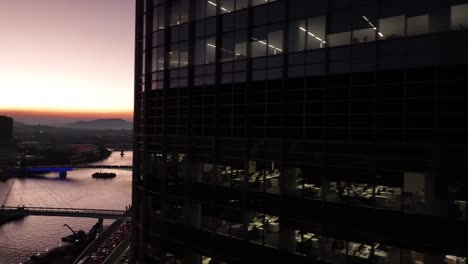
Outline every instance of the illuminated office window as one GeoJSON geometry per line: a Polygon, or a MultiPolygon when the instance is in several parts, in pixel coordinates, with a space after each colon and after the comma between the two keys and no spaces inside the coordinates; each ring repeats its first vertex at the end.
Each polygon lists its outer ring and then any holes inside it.
{"type": "Polygon", "coordinates": [[[234,0],[219,0],[219,5],[220,11],[222,14],[227,13],[229,13],[236,10],[235,7],[236,1],[234,0]]]}
{"type": "Polygon", "coordinates": [[[283,53],[283,32],[282,25],[272,25],[274,26],[269,26],[268,39],[268,55],[275,55],[283,53]]]}
{"type": "Polygon", "coordinates": [[[429,33],[429,15],[425,14],[426,15],[413,16],[409,16],[407,19],[408,26],[407,31],[408,36],[419,35],[425,34],[429,33]]]}
{"type": "Polygon", "coordinates": [[[214,37],[209,37],[211,38],[207,38],[197,39],[195,43],[195,65],[201,65],[205,64],[214,63],[215,62],[216,48],[216,38],[214,37]]]}
{"type": "Polygon", "coordinates": [[[290,22],[289,27],[289,37],[288,42],[289,52],[294,52],[301,51],[305,50],[306,45],[307,33],[308,35],[307,29],[307,25],[306,20],[301,20],[297,21],[294,21],[290,22]]]}
{"type": "Polygon", "coordinates": [[[392,1],[386,0],[382,1],[380,9],[380,17],[378,23],[378,31],[381,33],[377,35],[379,39],[387,39],[400,38],[405,36],[406,24],[406,7],[405,3],[401,0],[396,0],[392,1]]]}
{"type": "MultiPolygon", "coordinates": [[[[324,16],[319,16],[321,17],[316,17],[307,19],[307,32],[304,32],[308,34],[307,35],[307,46],[306,44],[307,49],[315,49],[322,48],[326,46],[325,35],[326,21],[326,17],[324,16]]],[[[303,28],[299,30],[303,31],[303,28]]]]}
{"type": "Polygon", "coordinates": [[[189,14],[189,0],[173,0],[171,3],[171,9],[170,24],[171,26],[176,25],[182,24],[183,23],[188,22],[189,14]]]}
{"type": "Polygon", "coordinates": [[[301,51],[307,49],[317,49],[322,48],[326,46],[325,34],[326,20],[325,15],[324,16],[311,18],[304,20],[294,21],[290,23],[289,28],[289,51],[292,52],[301,51]]]}
{"type": "Polygon", "coordinates": [[[399,16],[383,18],[379,19],[379,32],[382,33],[378,35],[379,39],[385,39],[400,38],[404,36],[405,34],[405,29],[406,17],[405,15],[401,15],[399,16]]]}
{"type": "Polygon", "coordinates": [[[221,56],[221,61],[226,61],[242,59],[246,57],[247,45],[247,31],[241,31],[237,32],[228,33],[224,34],[222,39],[221,56]]]}
{"type": "Polygon", "coordinates": [[[459,5],[451,6],[451,10],[450,25],[451,30],[464,30],[468,29],[468,15],[467,17],[468,11],[468,4],[462,4],[464,5],[459,5]]]}
{"type": "Polygon", "coordinates": [[[269,55],[275,55],[283,53],[283,30],[281,25],[277,24],[278,25],[273,25],[255,28],[251,39],[252,57],[259,57],[269,55]]]}
{"type": "Polygon", "coordinates": [[[375,41],[377,34],[382,35],[378,27],[378,22],[376,16],[376,9],[374,5],[369,7],[353,9],[352,14],[352,44],[366,42],[375,41]]]}
{"type": "Polygon", "coordinates": [[[409,2],[407,6],[407,32],[408,36],[420,35],[435,32],[448,31],[450,24],[450,9],[447,5],[435,0],[414,0],[409,2]]]}
{"type": "Polygon", "coordinates": [[[264,4],[277,1],[278,0],[250,0],[250,4],[251,6],[255,6],[264,4]]]}

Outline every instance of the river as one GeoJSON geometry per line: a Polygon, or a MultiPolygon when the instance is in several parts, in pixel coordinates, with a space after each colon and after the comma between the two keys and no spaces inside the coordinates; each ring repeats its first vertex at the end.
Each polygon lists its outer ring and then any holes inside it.
{"type": "MultiPolygon", "coordinates": [[[[97,171],[93,169],[85,169],[68,172],[66,181],[58,179],[58,173],[46,173],[44,179],[10,179],[4,183],[0,183],[0,201],[2,201],[5,194],[11,185],[11,192],[5,205],[14,206],[20,205],[31,206],[41,206],[65,208],[117,209],[122,210],[131,203],[131,195],[132,173],[128,170],[102,170],[103,172],[111,171],[116,173],[118,177],[111,179],[92,179],[91,174],[97,171]]],[[[11,264],[24,262],[32,255],[55,247],[60,243],[62,237],[71,234],[70,230],[62,225],[67,224],[76,230],[83,230],[87,231],[98,221],[94,219],[82,218],[58,217],[27,216],[23,219],[0,226],[0,264],[11,264]]],[[[113,152],[109,158],[92,164],[119,165],[132,165],[132,152],[128,151],[122,158],[119,152],[113,152]]]]}

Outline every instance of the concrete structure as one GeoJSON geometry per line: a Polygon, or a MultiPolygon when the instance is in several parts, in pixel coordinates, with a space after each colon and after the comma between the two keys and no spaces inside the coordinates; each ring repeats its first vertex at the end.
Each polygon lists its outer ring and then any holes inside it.
{"type": "Polygon", "coordinates": [[[13,119],[9,117],[4,116],[0,116],[0,170],[6,166],[14,165],[17,159],[17,155],[16,150],[13,144],[13,119]]]}
{"type": "Polygon", "coordinates": [[[135,138],[133,191],[134,221],[133,253],[136,263],[208,263],[443,263],[454,257],[462,264],[468,248],[468,227],[466,220],[468,138],[466,134],[468,114],[468,74],[468,0],[362,0],[358,1],[336,0],[139,0],[137,4],[135,74],[135,138]]]}
{"type": "Polygon", "coordinates": [[[11,143],[13,138],[13,119],[9,117],[4,116],[0,116],[0,144],[11,143]]]}

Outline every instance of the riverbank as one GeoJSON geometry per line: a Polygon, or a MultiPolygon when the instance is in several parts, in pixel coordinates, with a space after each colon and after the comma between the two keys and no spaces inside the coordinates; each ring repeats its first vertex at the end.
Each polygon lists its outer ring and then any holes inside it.
{"type": "Polygon", "coordinates": [[[0,170],[0,182],[4,182],[13,177],[15,176],[13,176],[5,171],[6,170],[0,170]]]}
{"type": "Polygon", "coordinates": [[[90,230],[87,235],[87,239],[73,244],[65,244],[61,246],[52,249],[37,255],[31,256],[29,260],[24,264],[67,264],[71,263],[80,255],[82,251],[90,245],[95,239],[98,233],[99,227],[97,222],[90,230]]]}

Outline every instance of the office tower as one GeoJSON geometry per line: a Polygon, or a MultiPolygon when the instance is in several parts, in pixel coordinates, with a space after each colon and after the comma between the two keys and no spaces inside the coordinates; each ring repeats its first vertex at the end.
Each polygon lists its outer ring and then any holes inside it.
{"type": "Polygon", "coordinates": [[[13,119],[9,117],[4,116],[0,116],[0,143],[9,143],[12,141],[13,137],[13,119]]]}
{"type": "Polygon", "coordinates": [[[468,1],[464,0],[225,0],[161,1],[137,1],[136,22],[134,220],[133,250],[137,263],[389,263],[393,264],[422,263],[427,264],[466,263],[468,232],[466,213],[468,148],[467,126],[468,116],[468,1]]]}

